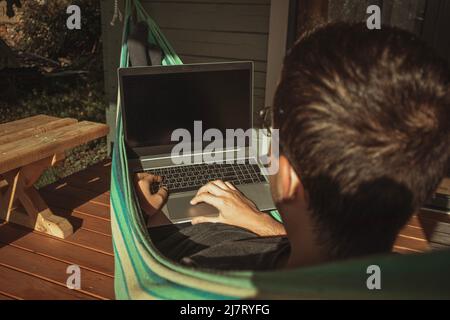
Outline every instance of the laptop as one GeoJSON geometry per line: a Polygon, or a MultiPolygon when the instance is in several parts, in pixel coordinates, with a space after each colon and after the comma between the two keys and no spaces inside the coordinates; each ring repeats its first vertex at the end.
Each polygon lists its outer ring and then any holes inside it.
{"type": "MultiPolygon", "coordinates": [[[[163,177],[163,184],[169,189],[169,200],[162,210],[172,223],[186,222],[197,216],[215,216],[219,213],[216,208],[205,203],[191,205],[190,201],[195,195],[199,188],[210,181],[218,179],[229,181],[255,203],[259,210],[265,211],[274,209],[267,178],[261,171],[262,166],[251,151],[255,144],[249,139],[237,139],[229,133],[239,129],[245,131],[252,128],[253,116],[253,62],[229,62],[224,63],[190,64],[182,65],[122,68],[118,70],[124,132],[130,170],[132,174],[139,172],[149,172],[163,177]],[[208,129],[212,129],[216,134],[214,138],[205,139],[208,129]],[[208,149],[213,140],[217,148],[208,149]],[[179,153],[174,153],[174,150],[183,150],[179,153]]],[[[154,185],[152,192],[158,189],[160,185],[154,185]]]]}

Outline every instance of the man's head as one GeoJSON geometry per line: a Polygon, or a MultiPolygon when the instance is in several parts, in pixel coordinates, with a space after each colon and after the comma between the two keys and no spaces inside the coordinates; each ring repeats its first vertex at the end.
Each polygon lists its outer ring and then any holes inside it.
{"type": "MultiPolygon", "coordinates": [[[[302,200],[306,204],[314,232],[315,241],[324,249],[329,257],[340,258],[389,251],[400,229],[434,191],[448,168],[450,153],[450,74],[447,64],[411,33],[388,27],[378,30],[368,30],[364,24],[335,24],[323,27],[304,35],[292,48],[285,59],[282,76],[275,96],[272,125],[280,130],[281,159],[279,173],[273,180],[274,197],[282,211],[285,203],[302,200]]],[[[300,213],[288,212],[292,216],[300,213]]]]}

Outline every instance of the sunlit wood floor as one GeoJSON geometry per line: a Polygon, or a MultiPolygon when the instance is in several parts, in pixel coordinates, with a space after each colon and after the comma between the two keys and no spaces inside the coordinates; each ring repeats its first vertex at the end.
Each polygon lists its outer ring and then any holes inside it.
{"type": "MultiPolygon", "coordinates": [[[[0,224],[0,299],[114,299],[113,279],[114,269],[109,207],[110,161],[105,161],[40,190],[41,194],[55,213],[68,218],[74,227],[74,234],[64,240],[59,239],[12,224],[0,224]],[[67,275],[66,271],[68,266],[74,264],[81,266],[81,290],[71,290],[66,287],[67,275]]],[[[418,216],[414,216],[398,237],[394,250],[404,254],[422,252],[434,248],[444,247],[444,244],[439,244],[439,239],[448,239],[450,223],[449,216],[432,213],[422,213],[418,216]]]]}
{"type": "Polygon", "coordinates": [[[110,160],[96,165],[40,190],[42,196],[56,214],[67,217],[74,227],[74,234],[63,240],[59,239],[12,224],[0,224],[0,299],[115,299],[113,283],[114,267],[109,208],[109,184],[110,160]],[[75,264],[81,267],[81,290],[71,290],[66,287],[66,281],[69,276],[66,272],[68,266],[75,264]]]}

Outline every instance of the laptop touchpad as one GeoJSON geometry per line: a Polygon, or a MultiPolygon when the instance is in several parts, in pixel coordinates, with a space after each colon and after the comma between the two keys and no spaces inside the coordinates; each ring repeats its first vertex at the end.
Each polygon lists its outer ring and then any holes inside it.
{"type": "Polygon", "coordinates": [[[193,218],[199,216],[216,216],[220,213],[216,208],[210,205],[205,203],[201,203],[196,205],[191,205],[190,202],[192,195],[187,197],[183,197],[173,198],[169,199],[167,204],[170,221],[171,220],[174,222],[181,220],[185,221],[193,218]]]}

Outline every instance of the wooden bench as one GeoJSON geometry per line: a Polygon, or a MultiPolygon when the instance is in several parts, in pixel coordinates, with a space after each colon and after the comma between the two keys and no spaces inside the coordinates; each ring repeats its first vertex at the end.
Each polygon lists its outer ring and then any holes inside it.
{"type": "Polygon", "coordinates": [[[75,119],[67,118],[58,118],[43,115],[39,115],[0,125],[0,219],[18,224],[61,238],[65,238],[74,232],[70,223],[64,218],[54,215],[40,196],[34,185],[43,172],[43,171],[64,159],[65,151],[98,138],[105,136],[109,131],[107,125],[84,121],[79,122],[75,119]]]}

